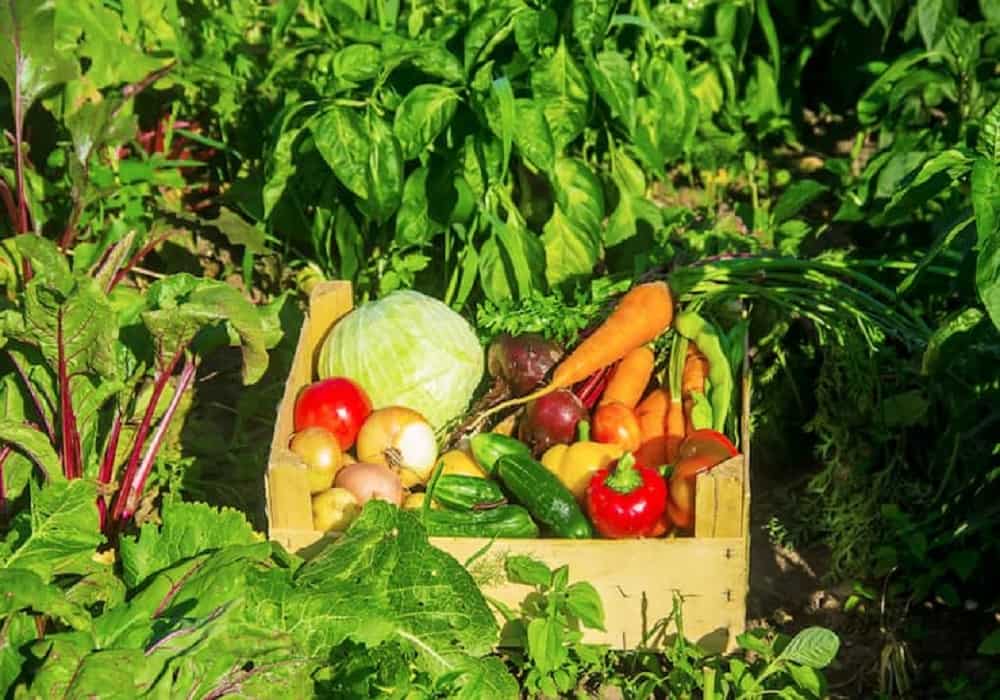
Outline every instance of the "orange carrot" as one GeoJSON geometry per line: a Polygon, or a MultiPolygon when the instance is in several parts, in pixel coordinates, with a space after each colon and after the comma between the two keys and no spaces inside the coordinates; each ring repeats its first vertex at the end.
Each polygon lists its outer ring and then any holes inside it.
{"type": "Polygon", "coordinates": [[[665,425],[665,437],[666,461],[671,464],[676,460],[680,444],[683,440],[685,436],[685,419],[683,409],[683,405],[681,401],[674,401],[671,397],[666,414],[665,425]]]}
{"type": "Polygon", "coordinates": [[[656,388],[636,406],[636,413],[639,423],[641,444],[635,455],[637,462],[642,465],[650,467],[657,467],[666,463],[666,443],[664,434],[665,424],[665,418],[669,403],[668,393],[663,388],[656,388]]]}
{"type": "Polygon", "coordinates": [[[694,343],[689,343],[682,378],[683,411],[685,420],[685,434],[693,431],[691,417],[694,401],[692,394],[696,392],[705,393],[705,379],[708,373],[708,362],[704,355],[700,352],[694,343]]]}
{"type": "Polygon", "coordinates": [[[613,372],[599,404],[603,405],[615,402],[619,402],[629,408],[635,408],[639,402],[651,378],[654,366],[655,356],[652,350],[648,346],[644,345],[631,351],[622,359],[613,372]]]}
{"type": "Polygon", "coordinates": [[[479,422],[496,413],[537,399],[561,388],[569,387],[588,377],[596,371],[624,358],[628,353],[652,341],[671,326],[674,314],[672,294],[667,284],[661,281],[638,284],[624,294],[606,320],[590,335],[581,342],[556,368],[549,384],[528,395],[503,402],[480,414],[479,422]]]}

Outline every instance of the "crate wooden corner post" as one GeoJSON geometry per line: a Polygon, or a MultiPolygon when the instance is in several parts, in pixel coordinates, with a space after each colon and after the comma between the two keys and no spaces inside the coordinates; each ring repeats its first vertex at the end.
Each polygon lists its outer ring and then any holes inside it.
{"type": "MultiPolygon", "coordinates": [[[[525,554],[541,560],[553,569],[568,564],[571,580],[589,581],[599,592],[605,609],[605,632],[587,630],[585,640],[623,649],[663,646],[675,632],[674,626],[657,624],[671,617],[676,600],[681,600],[684,636],[713,652],[731,651],[745,624],[749,561],[749,486],[747,418],[749,405],[745,396],[742,415],[743,454],[697,477],[694,536],[643,540],[498,540],[469,569],[482,580],[484,593],[516,609],[531,590],[524,586],[510,583],[496,573],[508,555],[525,554]]],[[[299,392],[314,376],[317,351],[333,323],[352,309],[352,289],[346,281],[319,284],[311,295],[309,312],[303,326],[278,414],[265,483],[270,537],[292,551],[308,557],[321,544],[325,534],[313,530],[308,486],[301,462],[286,449],[293,430],[293,408],[299,392]]],[[[482,550],[489,541],[478,538],[432,538],[432,543],[464,563],[482,550]]]]}
{"type": "Polygon", "coordinates": [[[266,496],[266,507],[270,538],[293,552],[305,552],[324,538],[324,534],[313,529],[311,502],[306,474],[301,462],[287,447],[293,432],[293,415],[295,402],[299,393],[313,379],[318,351],[325,336],[336,320],[350,311],[353,305],[351,284],[345,280],[319,283],[310,294],[309,308],[300,332],[290,373],[285,385],[275,424],[265,482],[266,496]]]}

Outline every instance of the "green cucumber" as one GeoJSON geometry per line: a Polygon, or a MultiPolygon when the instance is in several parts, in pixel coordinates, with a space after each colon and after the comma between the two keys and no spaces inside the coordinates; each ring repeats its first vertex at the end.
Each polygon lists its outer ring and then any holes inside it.
{"type": "Polygon", "coordinates": [[[482,505],[502,505],[507,502],[500,487],[496,482],[473,476],[453,474],[440,476],[433,495],[434,500],[449,508],[460,510],[473,510],[482,505]]]}
{"type": "Polygon", "coordinates": [[[524,443],[514,438],[496,433],[480,433],[470,438],[470,449],[477,464],[490,475],[495,474],[497,462],[503,457],[521,457],[532,458],[530,448],[524,443]]]}
{"type": "Polygon", "coordinates": [[[538,522],[546,526],[556,535],[563,538],[586,539],[594,537],[592,528],[572,493],[555,475],[531,457],[517,456],[499,458],[496,468],[498,476],[511,494],[524,506],[538,522]]]}
{"type": "Polygon", "coordinates": [[[430,509],[423,516],[425,528],[431,537],[487,537],[510,538],[538,538],[539,528],[525,508],[514,505],[504,505],[492,509],[475,511],[438,510],[430,509]]]}

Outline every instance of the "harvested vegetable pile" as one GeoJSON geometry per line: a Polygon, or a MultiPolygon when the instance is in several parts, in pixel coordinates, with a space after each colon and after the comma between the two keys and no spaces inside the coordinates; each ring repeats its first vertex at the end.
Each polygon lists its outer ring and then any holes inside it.
{"type": "Polygon", "coordinates": [[[418,513],[431,536],[523,538],[628,538],[691,535],[694,523],[694,485],[696,476],[738,455],[734,372],[743,362],[745,325],[738,324],[727,333],[706,317],[688,308],[675,315],[675,300],[665,280],[635,284],[593,328],[566,349],[535,334],[502,334],[476,353],[469,349],[471,330],[461,317],[437,301],[413,292],[397,293],[355,309],[330,328],[321,348],[317,381],[304,388],[295,401],[295,432],[288,446],[308,468],[315,530],[340,532],[346,529],[368,501],[377,498],[418,513]],[[473,391],[484,382],[484,365],[494,384],[474,403],[473,391]],[[449,435],[442,429],[444,420],[466,419],[449,435]],[[442,323],[415,323],[431,314],[442,323]]]}

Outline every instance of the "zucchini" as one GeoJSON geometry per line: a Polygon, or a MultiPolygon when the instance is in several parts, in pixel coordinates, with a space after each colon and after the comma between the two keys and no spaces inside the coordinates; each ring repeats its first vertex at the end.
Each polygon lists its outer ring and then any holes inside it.
{"type": "Polygon", "coordinates": [[[538,538],[539,528],[525,508],[514,505],[504,505],[492,509],[477,511],[429,510],[424,514],[424,525],[429,535],[435,537],[487,537],[510,538],[538,538]]]}
{"type": "Polygon", "coordinates": [[[497,475],[511,494],[526,507],[533,517],[559,537],[578,539],[593,538],[593,530],[571,491],[551,472],[530,456],[500,457],[496,465],[497,475]]]}
{"type": "Polygon", "coordinates": [[[496,506],[505,504],[506,500],[502,491],[497,483],[483,478],[464,475],[449,474],[441,476],[436,486],[433,496],[434,500],[449,508],[460,510],[474,510],[478,506],[492,505],[496,506]]]}
{"type": "Polygon", "coordinates": [[[524,443],[514,438],[496,433],[480,433],[470,438],[470,448],[475,460],[484,471],[491,475],[495,474],[497,463],[502,457],[519,457],[533,458],[529,447],[524,443]]]}

